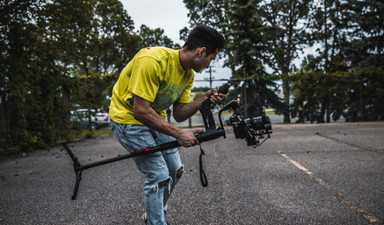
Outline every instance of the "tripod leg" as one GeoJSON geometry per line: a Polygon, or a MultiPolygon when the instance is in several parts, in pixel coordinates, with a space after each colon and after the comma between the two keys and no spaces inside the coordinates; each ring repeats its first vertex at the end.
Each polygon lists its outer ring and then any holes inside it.
{"type": "Polygon", "coordinates": [[[81,176],[82,170],[80,170],[75,173],[76,175],[76,180],[74,189],[72,197],[72,200],[75,200],[76,199],[79,186],[81,180],[81,176]]]}

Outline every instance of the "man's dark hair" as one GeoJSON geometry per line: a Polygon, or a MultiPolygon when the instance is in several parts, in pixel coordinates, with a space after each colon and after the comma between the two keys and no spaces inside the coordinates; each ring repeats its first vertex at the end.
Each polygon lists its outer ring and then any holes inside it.
{"type": "Polygon", "coordinates": [[[203,25],[198,25],[191,31],[184,45],[188,51],[193,50],[200,47],[206,47],[207,51],[206,54],[208,55],[224,48],[225,42],[223,35],[222,35],[214,29],[203,25]]]}

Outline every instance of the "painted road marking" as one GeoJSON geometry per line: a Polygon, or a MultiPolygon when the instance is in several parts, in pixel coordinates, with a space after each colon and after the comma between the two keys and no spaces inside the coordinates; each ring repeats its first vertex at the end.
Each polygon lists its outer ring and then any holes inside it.
{"type": "Polygon", "coordinates": [[[329,192],[338,198],[336,199],[350,208],[350,209],[359,214],[360,214],[371,223],[376,223],[381,221],[376,217],[371,214],[368,210],[361,208],[358,207],[352,200],[348,199],[345,195],[338,191],[333,189],[332,188],[331,186],[321,179],[315,176],[314,173],[309,170],[303,166],[303,165],[296,161],[292,159],[287,155],[284,153],[280,151],[278,151],[278,155],[279,154],[290,162],[299,169],[304,172],[312,179],[319,183],[322,186],[329,192]]]}

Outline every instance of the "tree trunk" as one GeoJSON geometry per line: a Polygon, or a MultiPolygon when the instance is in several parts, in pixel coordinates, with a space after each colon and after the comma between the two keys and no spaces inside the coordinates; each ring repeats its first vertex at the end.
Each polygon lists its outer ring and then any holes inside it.
{"type": "Polygon", "coordinates": [[[70,91],[68,87],[64,84],[62,88],[62,97],[63,109],[62,114],[61,129],[65,129],[67,126],[67,122],[70,118],[70,111],[69,113],[70,105],[70,91]]]}
{"type": "Polygon", "coordinates": [[[284,123],[291,123],[289,109],[290,101],[289,103],[290,97],[289,99],[290,93],[290,89],[288,77],[288,74],[284,74],[282,75],[283,85],[283,94],[284,96],[283,98],[285,105],[286,103],[287,109],[283,114],[284,118],[284,123]]]}
{"type": "Polygon", "coordinates": [[[324,117],[325,113],[326,105],[327,104],[325,99],[324,98],[321,102],[321,106],[320,115],[318,117],[317,122],[320,123],[324,123],[324,117]]]}

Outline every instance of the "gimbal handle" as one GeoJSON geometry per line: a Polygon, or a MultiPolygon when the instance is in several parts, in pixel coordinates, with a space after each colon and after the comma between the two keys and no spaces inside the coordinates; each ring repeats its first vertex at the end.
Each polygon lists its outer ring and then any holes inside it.
{"type": "MultiPolygon", "coordinates": [[[[205,127],[207,131],[211,129],[216,129],[216,126],[214,118],[211,111],[212,105],[212,104],[210,101],[210,97],[203,102],[201,107],[200,110],[205,127]]],[[[226,83],[217,90],[218,93],[227,94],[230,86],[228,83],[226,83]]],[[[222,125],[221,128],[223,128],[222,125]]],[[[225,138],[225,133],[224,136],[225,138]]]]}
{"type": "MultiPolygon", "coordinates": [[[[130,155],[130,157],[135,157],[150,154],[159,151],[161,151],[173,148],[179,147],[182,145],[180,145],[177,140],[165,143],[156,146],[148,147],[144,149],[133,150],[129,151],[130,155]]],[[[225,133],[224,129],[219,128],[217,129],[210,129],[205,132],[202,132],[195,135],[197,139],[198,139],[200,143],[208,141],[219,138],[220,137],[225,135],[225,133]]]]}

